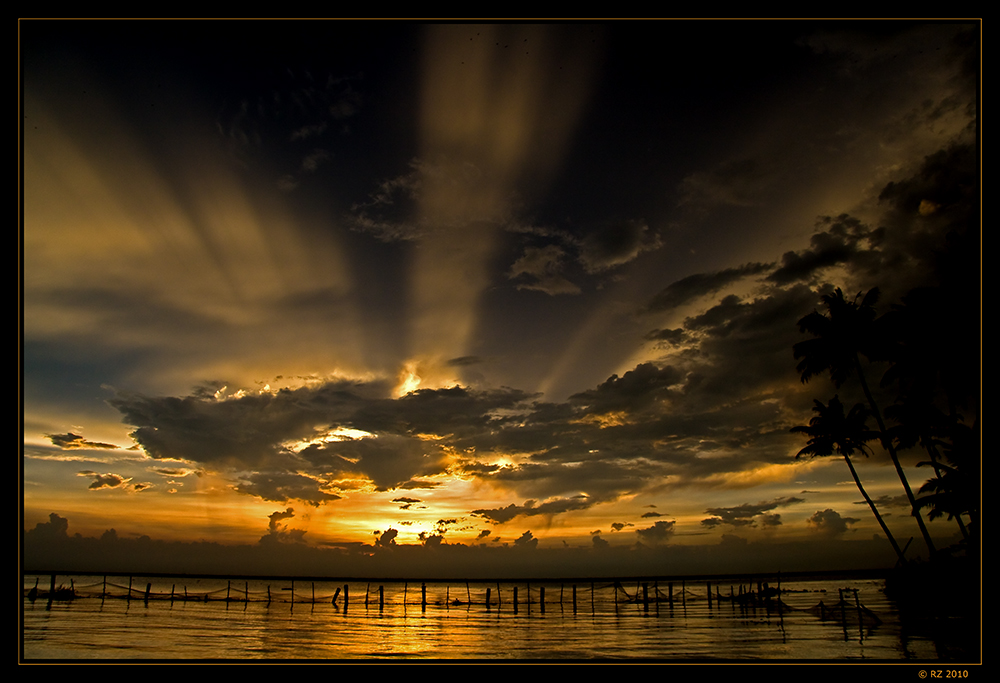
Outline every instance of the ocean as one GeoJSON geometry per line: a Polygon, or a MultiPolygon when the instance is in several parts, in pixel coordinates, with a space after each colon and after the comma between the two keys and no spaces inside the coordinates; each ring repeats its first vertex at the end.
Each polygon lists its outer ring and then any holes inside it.
{"type": "Polygon", "coordinates": [[[976,663],[979,625],[937,616],[930,620],[903,610],[885,594],[883,579],[812,578],[781,581],[781,592],[757,582],[676,580],[500,582],[414,582],[166,577],[58,576],[58,586],[74,590],[72,600],[64,594],[49,595],[50,575],[26,575],[23,582],[21,659],[22,663],[76,661],[230,661],[473,662],[819,662],[976,663]]]}

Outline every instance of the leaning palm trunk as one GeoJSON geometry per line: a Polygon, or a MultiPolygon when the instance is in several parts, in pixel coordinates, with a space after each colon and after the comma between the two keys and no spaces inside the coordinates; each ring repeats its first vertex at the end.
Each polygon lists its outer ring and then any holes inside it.
{"type": "MultiPolygon", "coordinates": [[[[930,462],[934,470],[937,479],[941,480],[944,475],[940,461],[940,455],[937,450],[930,435],[921,433],[919,438],[927,451],[930,458],[930,462]]],[[[960,513],[958,513],[953,516],[960,530],[964,540],[969,541],[969,533],[960,513]]]]}
{"type": "Polygon", "coordinates": [[[860,492],[873,513],[876,519],[883,531],[886,535],[901,564],[905,564],[906,561],[903,553],[879,512],[875,504],[865,490],[852,462],[851,458],[845,454],[844,458],[849,468],[853,478],[860,492]]]}
{"type": "Polygon", "coordinates": [[[909,485],[891,440],[888,435],[882,416],[866,381],[858,355],[855,352],[854,357],[855,369],[863,390],[879,429],[880,441],[885,449],[889,454],[905,492],[911,507],[911,514],[916,520],[921,533],[931,555],[935,553],[934,545],[917,506],[916,500],[909,485]]]}
{"type": "Polygon", "coordinates": [[[816,415],[810,421],[808,426],[797,426],[792,428],[790,432],[807,434],[810,438],[806,446],[796,454],[796,459],[802,455],[823,456],[835,454],[842,455],[847,463],[855,483],[897,555],[900,564],[906,564],[905,556],[872,500],[864,488],[850,457],[856,450],[866,455],[867,449],[865,443],[877,438],[876,434],[868,429],[865,423],[867,410],[863,404],[857,403],[846,414],[838,396],[834,396],[826,405],[817,400],[813,402],[816,415]]]}

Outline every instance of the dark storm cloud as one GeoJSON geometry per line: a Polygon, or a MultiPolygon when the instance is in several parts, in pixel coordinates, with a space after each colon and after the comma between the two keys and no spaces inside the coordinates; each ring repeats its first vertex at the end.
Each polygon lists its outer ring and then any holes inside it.
{"type": "Polygon", "coordinates": [[[723,524],[734,526],[754,526],[759,522],[764,526],[775,526],[780,524],[779,516],[774,514],[767,514],[771,511],[780,507],[785,507],[804,502],[803,498],[785,497],[769,501],[765,501],[754,504],[749,503],[731,507],[717,508],[709,508],[706,512],[713,516],[702,521],[702,525],[711,527],[723,524]]]}
{"type": "Polygon", "coordinates": [[[824,269],[838,265],[851,263],[857,266],[882,239],[884,231],[870,229],[856,218],[843,214],[836,217],[821,217],[816,226],[822,230],[813,235],[809,249],[796,252],[786,252],[782,258],[781,266],[767,277],[769,281],[784,284],[802,281],[808,281],[824,269]]]}
{"type": "Polygon", "coordinates": [[[517,548],[533,549],[537,548],[538,543],[538,539],[533,537],[531,530],[524,532],[520,537],[514,540],[514,547],[517,548]]]}
{"type": "Polygon", "coordinates": [[[679,345],[687,340],[688,336],[684,329],[679,328],[673,329],[655,329],[644,335],[644,339],[651,341],[663,342],[665,344],[679,345]]]}
{"type": "Polygon", "coordinates": [[[258,540],[261,545],[268,545],[278,543],[304,543],[304,538],[305,530],[293,529],[289,528],[287,524],[281,524],[283,520],[290,519],[295,516],[294,509],[290,507],[283,511],[276,511],[268,516],[269,520],[268,532],[258,540]]]}
{"type": "Polygon", "coordinates": [[[122,488],[127,485],[130,479],[117,474],[111,473],[101,474],[91,471],[82,471],[77,473],[80,476],[93,478],[93,482],[89,485],[88,489],[95,490],[105,488],[122,488]]]}
{"type": "Polygon", "coordinates": [[[26,536],[35,539],[43,541],[56,540],[67,538],[67,534],[69,523],[67,518],[62,517],[56,513],[49,513],[49,522],[39,522],[33,529],[26,531],[26,536]]]}
{"type": "Polygon", "coordinates": [[[495,523],[505,523],[518,516],[552,515],[572,511],[586,509],[592,506],[596,502],[591,500],[586,496],[581,495],[571,498],[555,499],[539,504],[532,500],[527,501],[521,506],[511,504],[503,508],[474,510],[470,513],[474,516],[482,517],[495,523]]]}
{"type": "MultiPolygon", "coordinates": [[[[684,468],[679,464],[655,462],[655,454],[650,454],[651,442],[642,440],[616,453],[610,447],[607,454],[582,452],[565,455],[567,462],[560,461],[559,454],[531,458],[527,463],[503,467],[482,479],[540,498],[556,498],[561,501],[558,505],[578,506],[582,509],[600,502],[614,500],[627,493],[654,488],[668,481],[669,477],[684,468]],[[587,499],[575,498],[580,492],[585,492],[587,499]]],[[[522,508],[509,506],[503,510],[518,513],[522,508]]],[[[615,435],[609,434],[603,438],[613,442],[615,435]]]]}
{"type": "Polygon", "coordinates": [[[311,464],[313,470],[326,473],[332,476],[360,473],[369,478],[378,490],[387,490],[398,487],[414,477],[443,473],[446,468],[444,457],[437,445],[403,435],[381,433],[374,437],[334,441],[304,449],[300,455],[311,464]]]}
{"type": "Polygon", "coordinates": [[[671,284],[650,300],[645,308],[645,312],[659,312],[668,311],[691,302],[700,297],[714,293],[740,280],[757,275],[773,268],[772,264],[754,263],[748,263],[738,267],[724,269],[713,273],[699,273],[681,279],[671,284]]]}
{"type": "Polygon", "coordinates": [[[236,491],[256,496],[262,499],[277,502],[283,502],[294,499],[301,500],[314,506],[318,506],[323,503],[340,499],[340,496],[326,492],[322,490],[323,482],[308,476],[289,472],[260,472],[251,474],[236,486],[236,491]]]}
{"type": "Polygon", "coordinates": [[[670,366],[659,368],[651,363],[644,363],[620,377],[613,375],[595,389],[573,395],[569,399],[571,403],[586,405],[589,413],[598,414],[619,410],[636,411],[645,408],[669,392],[671,387],[675,387],[683,382],[684,376],[680,370],[670,366]]]}
{"type": "Polygon", "coordinates": [[[828,509],[821,511],[816,511],[807,521],[808,524],[815,532],[824,536],[834,537],[839,536],[849,531],[849,526],[861,520],[856,518],[844,517],[834,510],[828,509]]]}
{"type": "Polygon", "coordinates": [[[390,528],[382,532],[375,531],[377,538],[374,544],[377,547],[381,547],[385,548],[395,546],[398,533],[395,529],[390,528]]]}
{"type": "MultiPolygon", "coordinates": [[[[299,389],[215,399],[216,385],[207,385],[186,398],[119,395],[110,402],[135,429],[132,437],[152,458],[185,460],[216,468],[247,472],[241,490],[262,497],[299,496],[313,504],[327,500],[323,483],[351,475],[364,476],[381,490],[438,487],[432,476],[450,472],[496,484],[542,504],[475,509],[476,515],[498,522],[516,517],[576,510],[660,487],[691,485],[786,460],[793,440],[788,431],[810,408],[787,390],[800,384],[790,349],[803,338],[797,320],[819,306],[821,289],[807,285],[832,266],[848,274],[856,285],[875,284],[871,272],[888,281],[947,275],[941,249],[943,235],[968,223],[974,203],[966,186],[975,176],[972,149],[958,144],[929,157],[910,174],[883,189],[881,204],[885,219],[869,225],[849,215],[821,218],[807,248],[786,253],[779,267],[757,262],[678,280],[651,299],[646,312],[666,312],[721,291],[745,279],[772,273],[748,295],[729,295],[691,312],[680,327],[654,331],[646,339],[684,343],[683,347],[663,346],[661,360],[641,363],[561,402],[540,402],[538,395],[516,389],[476,390],[462,386],[420,390],[392,399],[388,383],[330,382],[299,389]],[[338,426],[366,431],[373,437],[333,440],[324,435],[338,426]],[[282,475],[290,471],[307,478],[294,487],[282,475]]],[[[704,524],[776,526],[782,519],[760,505],[713,509],[704,524]]],[[[475,364],[480,356],[454,357],[455,367],[475,364]]]]}
{"type": "Polygon", "coordinates": [[[642,529],[636,529],[636,533],[639,538],[640,542],[642,542],[656,545],[666,543],[673,535],[676,521],[657,521],[650,527],[642,529]]]}
{"type": "Polygon", "coordinates": [[[774,289],[769,294],[746,301],[733,297],[728,297],[703,313],[685,320],[685,328],[692,332],[698,332],[700,338],[698,362],[690,369],[685,387],[685,395],[694,402],[715,402],[722,396],[744,396],[792,381],[796,378],[793,365],[788,359],[789,349],[802,338],[796,322],[805,314],[817,306],[819,296],[803,284],[786,289],[774,289]]]}
{"type": "Polygon", "coordinates": [[[78,449],[118,449],[118,445],[87,441],[82,436],[72,433],[64,434],[46,434],[45,436],[55,445],[67,450],[78,449]]]}
{"type": "Polygon", "coordinates": [[[336,498],[322,490],[321,479],[352,473],[364,474],[381,490],[413,483],[414,478],[443,472],[446,467],[439,444],[419,438],[422,433],[467,438],[502,426],[511,419],[495,416],[494,411],[514,408],[530,396],[513,390],[474,392],[458,387],[436,390],[419,390],[399,399],[385,398],[383,385],[333,382],[324,385],[216,399],[209,391],[198,391],[185,398],[120,395],[108,402],[123,414],[123,421],[136,427],[131,436],[153,458],[192,461],[218,468],[255,471],[238,489],[273,501],[300,498],[313,504],[336,498]],[[364,438],[323,439],[326,429],[348,427],[373,434],[364,438]],[[296,453],[287,445],[315,440],[296,453]],[[306,466],[303,475],[287,474],[306,466]]]}

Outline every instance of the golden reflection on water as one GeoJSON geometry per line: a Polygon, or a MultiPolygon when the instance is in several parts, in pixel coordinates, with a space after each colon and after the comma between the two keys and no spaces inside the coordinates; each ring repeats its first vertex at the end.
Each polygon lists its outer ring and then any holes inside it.
{"type": "MultiPolygon", "coordinates": [[[[346,606],[343,585],[334,582],[248,581],[156,578],[133,581],[131,599],[126,599],[128,580],[78,577],[73,584],[80,594],[98,595],[65,602],[24,599],[22,639],[25,659],[220,659],[231,660],[374,659],[589,660],[593,659],[839,661],[938,659],[942,657],[931,640],[907,635],[894,606],[881,591],[880,581],[854,582],[860,600],[882,620],[875,627],[856,620],[824,621],[808,610],[821,602],[835,604],[842,584],[812,581],[785,584],[781,599],[787,610],[742,607],[731,601],[708,600],[704,585],[671,586],[672,602],[627,603],[608,585],[577,584],[574,608],[572,586],[557,584],[429,584],[423,594],[421,584],[383,583],[381,604],[378,585],[349,584],[346,606]]],[[[639,586],[626,587],[631,596],[642,596],[639,586]]],[[[668,595],[665,585],[651,595],[668,595]]],[[[34,584],[26,578],[25,590],[34,584]]]]}

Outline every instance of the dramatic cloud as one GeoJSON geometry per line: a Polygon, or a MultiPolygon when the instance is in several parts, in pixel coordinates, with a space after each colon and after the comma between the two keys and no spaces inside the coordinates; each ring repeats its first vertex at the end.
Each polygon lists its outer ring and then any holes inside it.
{"type": "Polygon", "coordinates": [[[667,543],[674,533],[675,521],[657,521],[650,527],[643,529],[636,529],[636,533],[640,541],[646,543],[654,545],[667,543]]]}
{"type": "Polygon", "coordinates": [[[375,534],[377,537],[374,546],[384,548],[396,546],[396,538],[398,535],[398,531],[389,527],[385,532],[380,532],[376,531],[375,534]]]}
{"type": "Polygon", "coordinates": [[[78,472],[76,476],[89,477],[94,479],[88,488],[91,490],[110,489],[119,489],[138,492],[152,488],[152,484],[147,482],[139,483],[131,483],[132,479],[113,473],[101,474],[90,470],[78,472]]]}
{"type": "MultiPolygon", "coordinates": [[[[851,294],[880,286],[879,313],[893,313],[915,331],[908,353],[937,361],[951,389],[962,383],[965,424],[978,424],[980,283],[979,47],[976,24],[907,22],[867,24],[676,22],[547,25],[338,22],[296,24],[294,39],[265,22],[218,34],[179,24],[162,37],[152,23],[90,22],[82,33],[66,22],[28,22],[24,35],[23,445],[25,530],[55,511],[78,510],[88,533],[101,534],[101,515],[112,515],[123,540],[146,534],[253,544],[338,548],[390,566],[410,549],[441,560],[471,550],[569,547],[595,558],[615,555],[595,529],[649,556],[698,542],[748,548],[805,538],[870,538],[877,528],[837,458],[795,459],[814,400],[834,395],[826,381],[802,384],[791,349],[805,337],[798,324],[835,286],[851,294]],[[734,69],[653,79],[635,66],[659,58],[665,44],[703,66],[722,56],[734,69]],[[797,514],[805,488],[818,515],[797,514]],[[162,59],[184,43],[186,60],[162,59]],[[260,519],[277,508],[264,538],[260,519]],[[829,511],[857,509],[857,521],[829,511]]],[[[900,491],[875,453],[862,476],[871,495],[886,511],[900,491]]],[[[903,457],[915,488],[932,475],[914,449],[903,457]]],[[[886,408],[893,400],[874,365],[869,385],[886,408]]],[[[906,539],[914,518],[897,512],[889,522],[906,539]]],[[[846,382],[840,396],[862,401],[859,385],[846,382]]]]}
{"type": "Polygon", "coordinates": [[[542,248],[530,247],[526,248],[522,256],[511,266],[508,277],[519,281],[517,287],[521,289],[541,291],[551,295],[564,294],[580,294],[581,288],[563,277],[565,253],[563,249],[555,245],[550,245],[542,248]]]}
{"type": "Polygon", "coordinates": [[[793,505],[804,502],[802,498],[788,497],[752,504],[743,504],[738,506],[723,508],[711,508],[705,511],[713,517],[702,520],[702,525],[710,527],[722,524],[730,525],[735,527],[746,526],[754,526],[759,523],[763,526],[775,526],[780,524],[779,515],[767,514],[772,510],[793,505]]]}
{"type": "Polygon", "coordinates": [[[111,450],[119,448],[117,445],[87,441],[82,436],[72,433],[64,434],[50,434],[44,435],[55,445],[67,450],[74,449],[104,449],[111,450]]]}
{"type": "Polygon", "coordinates": [[[533,537],[531,530],[524,532],[521,536],[514,540],[514,548],[534,549],[537,548],[538,543],[538,539],[533,537]]]}
{"type": "Polygon", "coordinates": [[[813,235],[810,248],[799,252],[786,252],[782,258],[781,266],[768,276],[767,280],[781,284],[787,284],[798,281],[808,281],[826,268],[849,263],[859,266],[865,261],[869,260],[868,253],[884,238],[884,230],[871,230],[857,219],[843,214],[835,218],[822,217],[816,226],[827,229],[813,235]]]}
{"type": "Polygon", "coordinates": [[[738,267],[729,268],[713,273],[700,273],[686,277],[673,283],[650,300],[645,309],[648,312],[660,312],[667,311],[680,307],[701,297],[709,295],[744,279],[755,276],[772,269],[773,265],[760,263],[749,263],[738,267]]]}
{"type": "Polygon", "coordinates": [[[238,491],[259,497],[264,500],[279,502],[286,502],[290,500],[301,500],[314,506],[318,506],[323,503],[340,499],[340,496],[322,490],[324,483],[306,475],[288,472],[268,473],[262,472],[251,474],[236,487],[238,491]]]}
{"type": "Polygon", "coordinates": [[[263,536],[259,539],[259,543],[263,545],[268,545],[278,543],[288,543],[301,544],[305,542],[304,537],[306,531],[301,529],[293,529],[281,523],[284,520],[292,518],[295,516],[293,508],[289,507],[284,511],[277,511],[269,515],[269,524],[268,533],[263,536]]]}
{"type": "Polygon", "coordinates": [[[538,504],[532,500],[527,501],[521,506],[511,504],[503,508],[473,510],[470,514],[484,518],[496,523],[505,523],[518,516],[527,516],[550,515],[589,508],[594,503],[586,496],[580,495],[572,498],[551,500],[538,504]]]}
{"type": "Polygon", "coordinates": [[[807,521],[808,524],[815,532],[824,536],[833,537],[839,536],[849,531],[850,525],[857,523],[860,519],[848,517],[843,517],[837,512],[831,509],[827,509],[822,511],[816,511],[807,521]]]}

